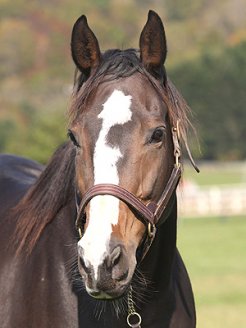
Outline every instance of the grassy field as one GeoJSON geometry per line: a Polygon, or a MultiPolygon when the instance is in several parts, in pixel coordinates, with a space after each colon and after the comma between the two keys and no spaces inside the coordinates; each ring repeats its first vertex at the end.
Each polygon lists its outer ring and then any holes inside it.
{"type": "Polygon", "coordinates": [[[211,185],[221,185],[225,184],[229,185],[234,184],[246,183],[246,162],[227,162],[229,163],[221,162],[209,162],[199,163],[200,173],[198,174],[195,172],[191,165],[187,162],[185,165],[184,173],[184,177],[192,180],[198,184],[202,186],[211,185]]]}
{"type": "Polygon", "coordinates": [[[194,291],[196,302],[198,323],[196,328],[241,328],[246,327],[246,222],[246,217],[237,217],[224,219],[215,218],[203,219],[184,219],[179,222],[178,233],[178,245],[190,275],[194,291]]]}

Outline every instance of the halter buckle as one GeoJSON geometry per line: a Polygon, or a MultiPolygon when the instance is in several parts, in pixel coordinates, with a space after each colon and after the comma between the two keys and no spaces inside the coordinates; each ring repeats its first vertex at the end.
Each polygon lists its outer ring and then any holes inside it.
{"type": "Polygon", "coordinates": [[[76,228],[78,229],[78,231],[80,239],[84,236],[83,235],[81,227],[76,228]]]}
{"type": "Polygon", "coordinates": [[[154,239],[156,232],[157,229],[156,228],[155,224],[148,223],[148,235],[150,239],[154,239]]]}
{"type": "Polygon", "coordinates": [[[172,134],[174,150],[175,164],[175,165],[178,169],[181,165],[180,160],[181,154],[180,141],[179,143],[180,135],[179,124],[180,120],[177,121],[177,126],[172,128],[172,134]]]}

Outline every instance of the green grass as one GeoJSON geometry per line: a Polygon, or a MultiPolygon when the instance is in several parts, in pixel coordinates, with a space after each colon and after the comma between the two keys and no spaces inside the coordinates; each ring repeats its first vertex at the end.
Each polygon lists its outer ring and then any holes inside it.
{"type": "Polygon", "coordinates": [[[246,217],[237,218],[223,219],[213,218],[205,219],[184,219],[179,223],[178,232],[178,244],[180,251],[190,275],[196,300],[197,315],[198,323],[197,328],[223,328],[246,327],[246,222],[246,217]]]}
{"type": "Polygon", "coordinates": [[[200,172],[198,175],[189,164],[185,165],[184,177],[192,180],[200,185],[216,185],[229,184],[246,183],[246,170],[245,163],[234,163],[213,162],[209,163],[203,163],[199,164],[200,172]]]}

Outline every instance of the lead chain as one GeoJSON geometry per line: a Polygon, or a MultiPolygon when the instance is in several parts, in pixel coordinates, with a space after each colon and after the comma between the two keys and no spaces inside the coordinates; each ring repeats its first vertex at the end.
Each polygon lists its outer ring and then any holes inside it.
{"type": "Polygon", "coordinates": [[[132,295],[132,286],[130,286],[130,289],[128,293],[128,310],[127,323],[129,327],[134,328],[141,328],[141,325],[142,319],[139,313],[136,312],[132,295]]]}

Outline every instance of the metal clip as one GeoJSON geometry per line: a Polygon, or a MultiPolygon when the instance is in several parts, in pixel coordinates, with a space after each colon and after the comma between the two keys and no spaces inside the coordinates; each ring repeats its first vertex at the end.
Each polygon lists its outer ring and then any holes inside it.
{"type": "Polygon", "coordinates": [[[175,164],[178,169],[181,165],[180,160],[181,154],[181,150],[179,140],[180,136],[179,125],[179,119],[177,122],[177,126],[172,128],[172,134],[174,150],[175,164]]]}
{"type": "Polygon", "coordinates": [[[127,323],[129,327],[136,328],[141,328],[141,324],[142,320],[141,316],[136,312],[134,312],[129,314],[128,313],[127,319],[127,323]],[[132,322],[135,321],[135,323],[132,322]]]}
{"type": "Polygon", "coordinates": [[[127,323],[129,327],[134,328],[141,328],[141,325],[142,319],[139,313],[136,312],[132,295],[132,286],[130,286],[130,289],[128,293],[128,310],[127,323]]]}

